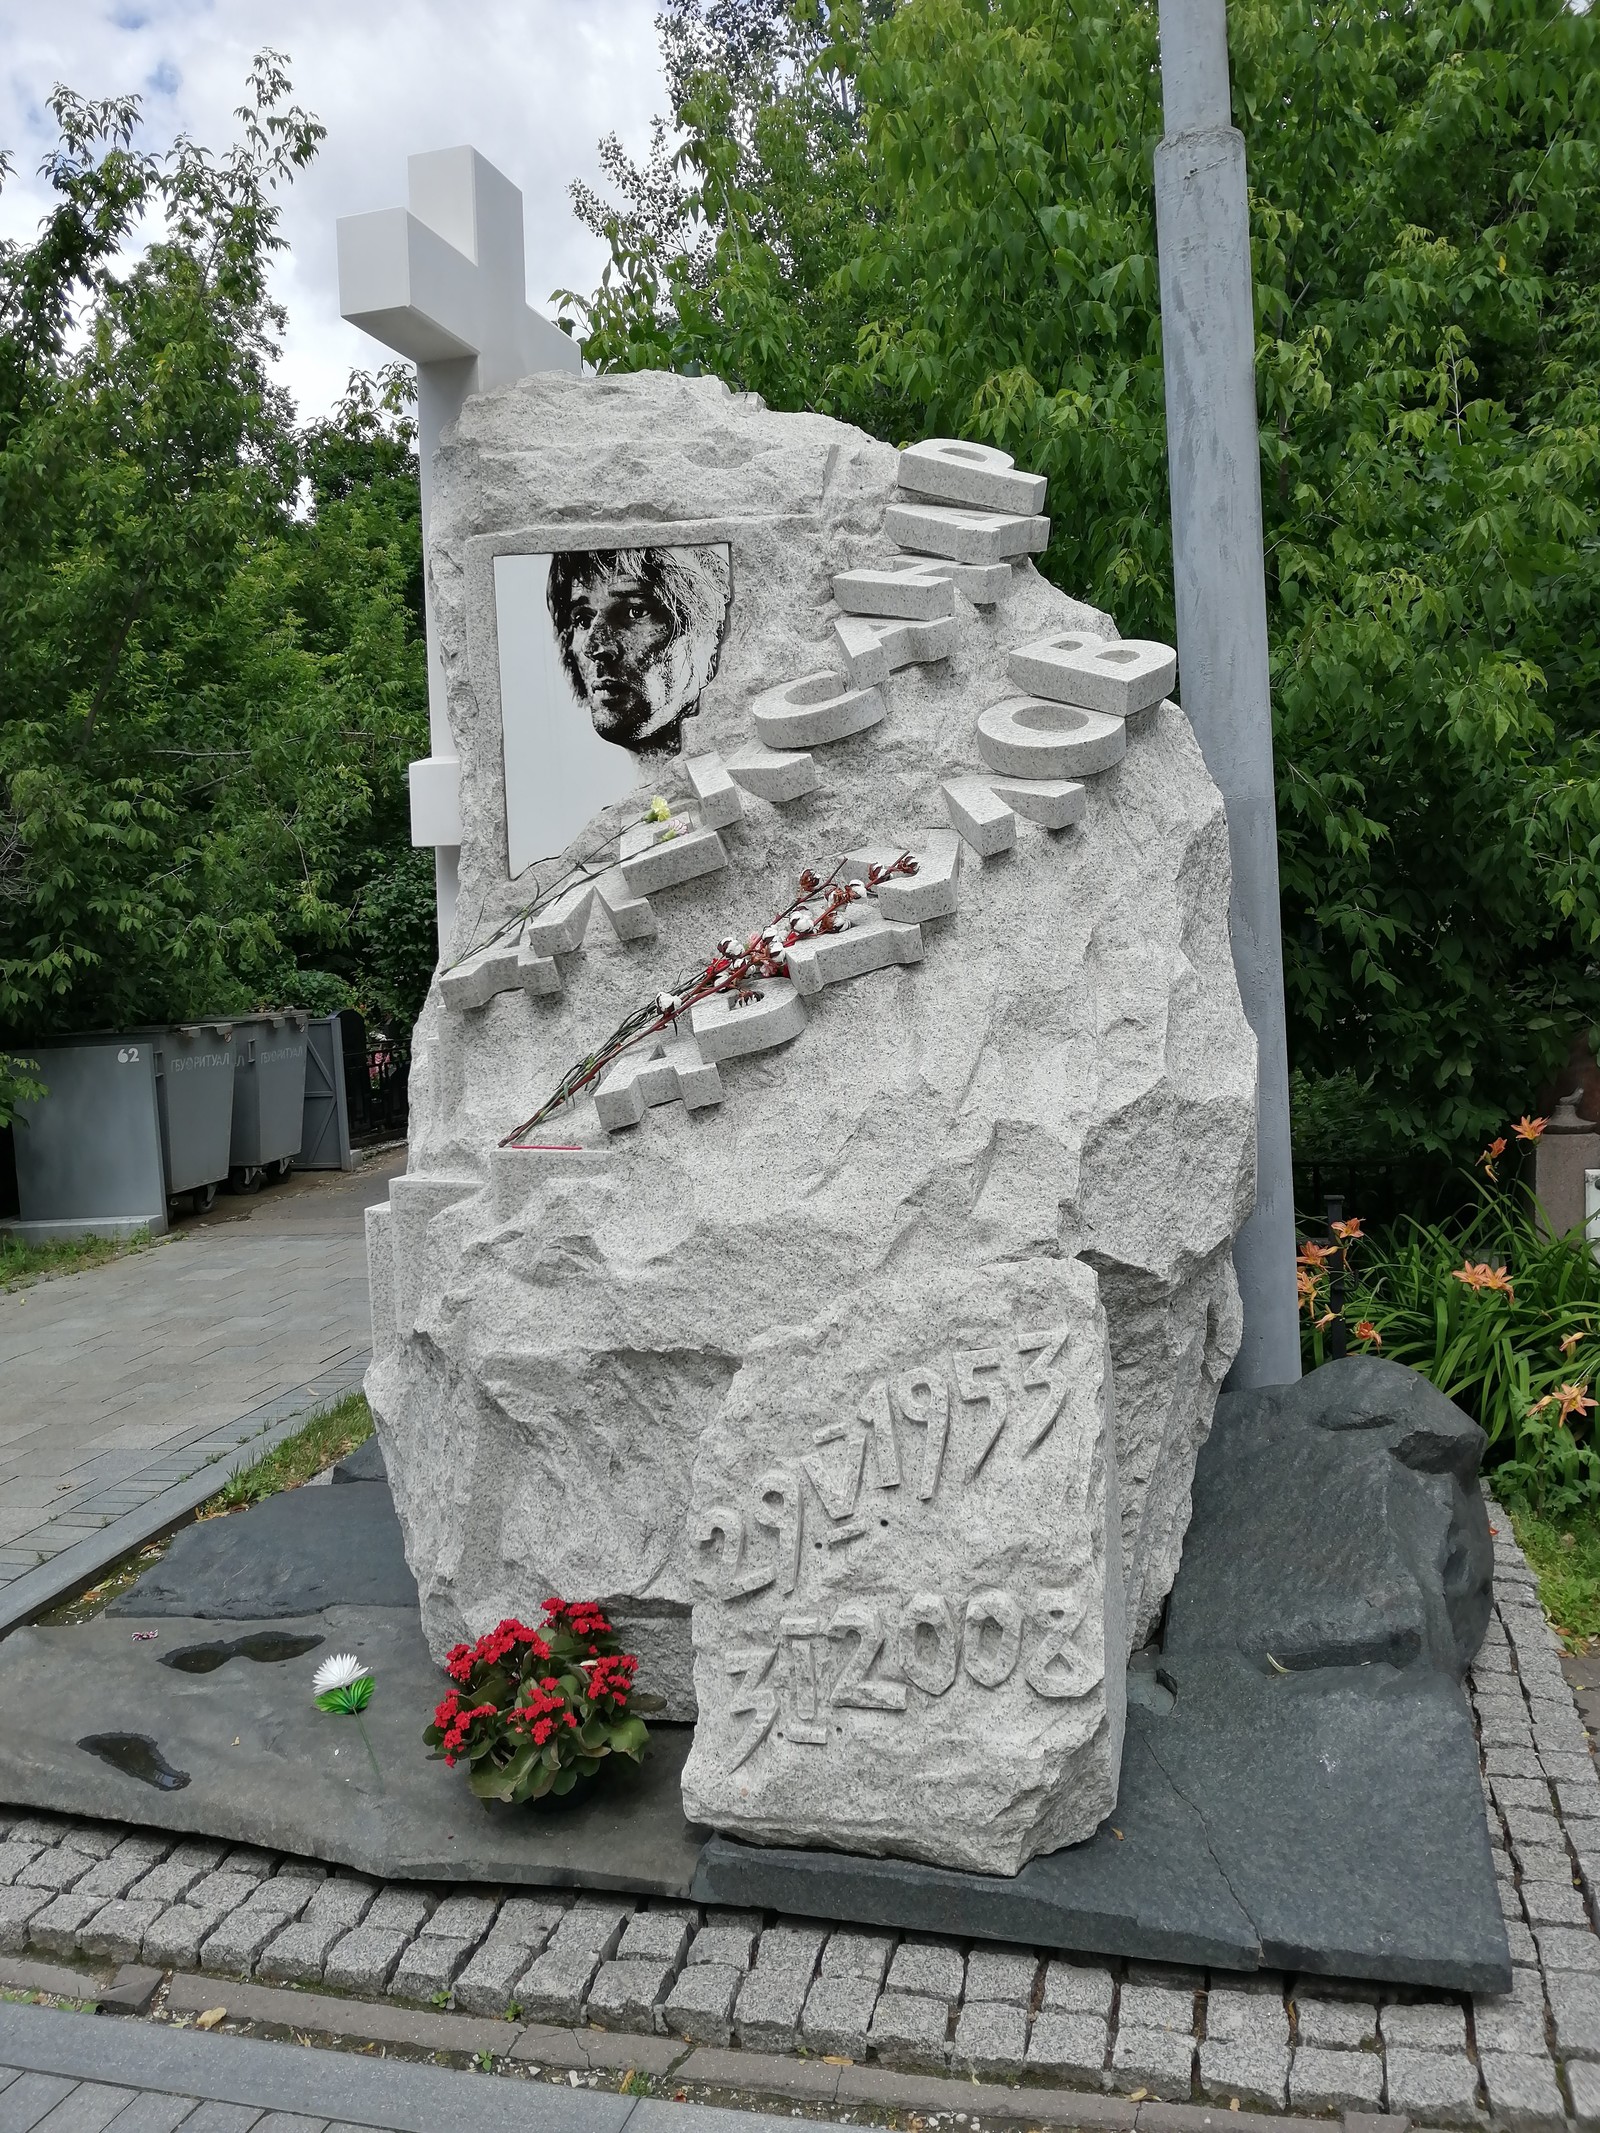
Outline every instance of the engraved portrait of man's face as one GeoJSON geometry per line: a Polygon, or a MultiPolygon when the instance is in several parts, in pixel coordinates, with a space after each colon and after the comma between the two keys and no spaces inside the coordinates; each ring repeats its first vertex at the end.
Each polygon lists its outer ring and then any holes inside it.
{"type": "Polygon", "coordinates": [[[546,597],[563,668],[602,739],[638,754],[681,752],[683,719],[696,714],[701,694],[717,669],[732,596],[731,556],[726,545],[561,553],[551,556],[546,597]]]}

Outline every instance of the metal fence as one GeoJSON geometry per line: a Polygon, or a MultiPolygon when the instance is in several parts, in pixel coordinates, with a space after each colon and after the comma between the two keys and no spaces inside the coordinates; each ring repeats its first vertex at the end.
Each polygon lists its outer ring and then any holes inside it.
{"type": "Polygon", "coordinates": [[[340,1018],[350,1136],[352,1144],[403,1138],[408,1128],[409,1043],[380,1030],[368,1031],[360,1015],[347,1009],[340,1018]]]}

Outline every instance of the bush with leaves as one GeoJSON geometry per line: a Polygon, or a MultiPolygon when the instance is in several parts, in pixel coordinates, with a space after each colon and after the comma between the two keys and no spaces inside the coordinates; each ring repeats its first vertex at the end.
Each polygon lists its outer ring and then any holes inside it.
{"type": "Polygon", "coordinates": [[[35,240],[0,242],[0,886],[0,1040],[296,1001],[300,969],[333,974],[356,1000],[389,1020],[413,1010],[430,964],[375,976],[364,958],[384,928],[368,907],[408,860],[406,763],[426,746],[426,693],[415,438],[401,371],[356,380],[334,417],[302,433],[272,370],[284,322],[267,280],[281,239],[276,195],[312,158],[324,129],[294,104],[277,54],[256,60],[237,142],[218,157],[182,138],[164,155],[140,149],[136,99],[89,103],[58,87],[51,100],[62,138],[45,166],[55,200],[35,240]]]}
{"type": "Polygon", "coordinates": [[[579,1780],[592,1777],[612,1754],[641,1761],[649,1737],[634,1708],[636,1659],[621,1652],[617,1635],[597,1605],[550,1598],[543,1603],[543,1620],[538,1630],[509,1618],[471,1644],[457,1644],[446,1657],[446,1670],[455,1686],[443,1697],[422,1737],[438,1760],[469,1763],[469,1784],[478,1798],[520,1804],[570,1793],[579,1780]]]}
{"type": "Polygon", "coordinates": [[[1600,1372],[1600,1269],[1581,1231],[1559,1238],[1540,1222],[1519,1187],[1482,1183],[1478,1213],[1464,1224],[1424,1224],[1410,1219],[1364,1238],[1359,1219],[1339,1224],[1334,1240],[1308,1239],[1301,1248],[1302,1351],[1308,1370],[1327,1360],[1334,1321],[1331,1291],[1335,1255],[1343,1259],[1343,1323],[1355,1349],[1380,1354],[1417,1370],[1478,1422],[1489,1438],[1488,1458],[1500,1493],[1552,1517],[1580,1506],[1600,1510],[1600,1444],[1592,1419],[1598,1403],[1590,1390],[1600,1372]]]}
{"type": "MultiPolygon", "coordinates": [[[[1249,154],[1290,1040],[1305,1120],[1330,1079],[1351,1111],[1342,1154],[1386,1161],[1397,1148],[1459,1161],[1557,1067],[1574,1028],[1600,1020],[1600,545],[1591,538],[1600,496],[1600,9],[1464,0],[1357,1],[1332,15],[1309,0],[1230,0],[1233,105],[1249,154]]],[[[1151,168],[1162,117],[1154,0],[928,0],[889,9],[820,0],[674,0],[694,62],[674,78],[677,159],[643,173],[608,224],[613,253],[600,287],[567,308],[600,366],[713,370],[782,408],[817,408],[896,441],[934,432],[986,439],[1051,477],[1054,519],[1045,572],[1137,633],[1171,637],[1171,568],[1151,168]],[[777,58],[751,33],[782,18],[777,58]]]]}

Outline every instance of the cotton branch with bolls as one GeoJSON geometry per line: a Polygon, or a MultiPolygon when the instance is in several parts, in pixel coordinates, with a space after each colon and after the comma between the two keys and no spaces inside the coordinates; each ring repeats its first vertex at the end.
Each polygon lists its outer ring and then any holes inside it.
{"type": "Polygon", "coordinates": [[[918,861],[907,851],[888,864],[872,863],[864,876],[840,880],[843,862],[824,880],[811,868],[799,876],[799,895],[764,928],[745,937],[726,936],[696,973],[634,1011],[599,1048],[569,1069],[545,1104],[499,1143],[503,1147],[516,1147],[556,1111],[593,1088],[610,1065],[633,1045],[671,1028],[701,1000],[724,994],[738,995],[760,980],[787,977],[787,950],[802,941],[848,930],[854,913],[885,881],[918,873],[918,861]]]}

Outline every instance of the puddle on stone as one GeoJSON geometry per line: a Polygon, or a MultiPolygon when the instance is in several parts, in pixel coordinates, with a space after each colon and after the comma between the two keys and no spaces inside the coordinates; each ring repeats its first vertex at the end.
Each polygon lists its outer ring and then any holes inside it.
{"type": "Polygon", "coordinates": [[[214,1671],[235,1657],[243,1657],[258,1663],[279,1663],[302,1656],[324,1642],[321,1635],[263,1631],[230,1641],[218,1640],[184,1647],[160,1655],[160,1664],[188,1673],[201,1674],[214,1671]]]}
{"type": "Polygon", "coordinates": [[[159,1654],[160,1663],[187,1673],[206,1673],[221,1667],[233,1654],[232,1643],[218,1641],[185,1647],[177,1651],[159,1654]]]}
{"type": "Polygon", "coordinates": [[[258,1632],[237,1640],[234,1648],[237,1654],[258,1663],[277,1663],[300,1657],[314,1649],[324,1641],[320,1634],[297,1634],[282,1632],[258,1632]]]}
{"type": "Polygon", "coordinates": [[[190,1782],[189,1774],[171,1768],[152,1737],[134,1734],[109,1733],[86,1736],[77,1743],[78,1747],[126,1774],[159,1789],[172,1791],[186,1787],[190,1782]]]}

